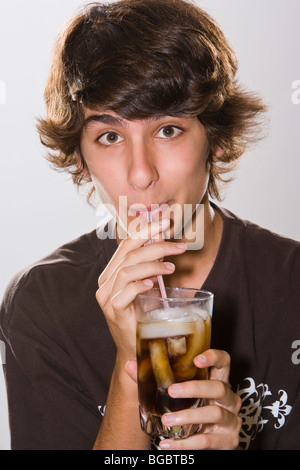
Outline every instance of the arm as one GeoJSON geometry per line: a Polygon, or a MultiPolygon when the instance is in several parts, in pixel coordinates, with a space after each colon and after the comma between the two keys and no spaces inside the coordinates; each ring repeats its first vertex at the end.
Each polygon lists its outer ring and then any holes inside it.
{"type": "Polygon", "coordinates": [[[136,384],[131,380],[125,371],[123,364],[121,363],[116,365],[112,376],[105,414],[100,430],[93,448],[93,450],[128,450],[133,449],[137,450],[150,449],[149,437],[141,431],[139,420],[137,403],[138,403],[136,384]]]}
{"type": "MultiPolygon", "coordinates": [[[[167,242],[157,243],[145,246],[145,242],[150,238],[148,234],[148,224],[146,224],[138,235],[129,237],[121,243],[114,256],[99,279],[99,288],[96,295],[99,304],[105,316],[117,348],[117,358],[112,377],[104,419],[93,449],[149,449],[149,439],[140,429],[138,409],[137,384],[130,379],[125,370],[127,362],[136,358],[136,319],[133,301],[139,293],[145,292],[153,287],[152,276],[171,274],[175,270],[159,260],[164,257],[182,253],[184,248],[179,248],[175,243],[167,242]]],[[[153,237],[164,229],[159,222],[152,222],[149,234],[153,237]]]]}

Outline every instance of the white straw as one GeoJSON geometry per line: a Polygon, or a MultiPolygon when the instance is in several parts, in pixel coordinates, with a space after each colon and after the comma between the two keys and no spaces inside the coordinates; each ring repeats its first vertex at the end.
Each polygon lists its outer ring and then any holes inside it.
{"type": "MultiPolygon", "coordinates": [[[[162,298],[165,299],[167,299],[167,295],[165,286],[162,275],[158,275],[157,277],[160,290],[162,298]]],[[[152,212],[148,210],[147,215],[148,223],[151,223],[152,221],[152,212]]],[[[164,304],[166,308],[169,307],[169,303],[168,302],[164,302],[164,304]]],[[[154,242],[153,238],[151,238],[150,241],[151,244],[155,243],[154,242]]]]}

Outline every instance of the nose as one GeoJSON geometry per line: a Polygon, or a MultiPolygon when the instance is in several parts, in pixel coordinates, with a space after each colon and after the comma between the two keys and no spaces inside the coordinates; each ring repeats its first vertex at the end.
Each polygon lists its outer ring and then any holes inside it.
{"type": "Polygon", "coordinates": [[[143,142],[141,142],[138,144],[132,145],[130,151],[128,173],[128,181],[131,187],[136,190],[144,191],[155,185],[159,177],[157,169],[155,163],[155,159],[150,147],[143,142]]]}

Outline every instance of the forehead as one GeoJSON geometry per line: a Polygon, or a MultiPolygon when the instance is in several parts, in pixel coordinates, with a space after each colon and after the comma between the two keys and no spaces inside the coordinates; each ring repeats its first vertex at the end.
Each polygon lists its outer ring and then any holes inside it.
{"type": "Polygon", "coordinates": [[[95,124],[99,123],[111,125],[121,125],[125,127],[126,120],[116,114],[109,111],[97,111],[86,109],[85,108],[84,115],[84,127],[87,128],[95,124]]]}
{"type": "Polygon", "coordinates": [[[171,121],[175,122],[180,120],[181,121],[191,122],[195,120],[199,122],[196,116],[167,116],[169,115],[161,116],[152,116],[147,118],[139,119],[135,119],[129,120],[124,118],[113,111],[109,110],[95,109],[84,108],[84,128],[87,129],[94,126],[104,124],[102,125],[120,126],[124,128],[127,128],[134,124],[145,126],[149,124],[156,123],[171,121]]]}
{"type": "Polygon", "coordinates": [[[106,125],[119,126],[127,128],[133,123],[141,125],[146,125],[155,122],[163,121],[167,119],[176,119],[169,116],[157,116],[141,119],[132,120],[128,120],[119,115],[112,111],[108,110],[93,110],[86,108],[84,110],[84,128],[87,129],[93,125],[102,124],[106,125]]]}

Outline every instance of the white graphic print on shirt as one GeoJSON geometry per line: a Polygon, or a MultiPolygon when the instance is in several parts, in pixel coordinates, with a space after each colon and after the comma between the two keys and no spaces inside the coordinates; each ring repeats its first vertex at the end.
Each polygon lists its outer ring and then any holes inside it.
{"type": "Polygon", "coordinates": [[[273,420],[273,425],[276,430],[280,429],[284,426],[286,418],[290,413],[293,408],[287,404],[288,398],[287,393],[283,390],[278,390],[278,399],[274,401],[267,398],[273,396],[267,384],[262,383],[256,386],[254,379],[249,377],[242,382],[245,384],[244,388],[238,387],[237,394],[242,400],[242,405],[240,413],[240,417],[242,418],[242,428],[240,434],[240,444],[243,448],[248,449],[252,440],[254,440],[257,434],[260,433],[267,424],[272,425],[273,420]],[[270,414],[269,419],[263,418],[261,413],[266,409],[270,414]],[[265,402],[267,406],[262,406],[265,402]],[[275,423],[273,418],[275,418],[275,423]]]}
{"type": "MultiPolygon", "coordinates": [[[[278,400],[268,399],[266,398],[273,396],[268,385],[262,383],[256,386],[254,379],[250,377],[244,379],[243,384],[245,384],[243,389],[239,385],[236,393],[240,396],[242,403],[241,409],[239,414],[242,419],[242,427],[240,433],[240,444],[245,450],[249,448],[251,441],[255,439],[256,435],[262,431],[265,425],[272,425],[270,421],[271,417],[275,418],[272,419],[274,428],[278,430],[284,426],[286,418],[292,410],[291,406],[287,404],[288,398],[287,393],[283,390],[278,390],[278,400]],[[270,418],[265,420],[262,416],[262,412],[267,409],[270,414],[270,418]],[[263,406],[263,401],[265,404],[265,399],[268,406],[263,406]]],[[[103,417],[106,409],[106,405],[102,406],[98,406],[98,410],[103,417]]],[[[164,438],[159,438],[156,443],[153,439],[152,444],[155,448],[159,449],[158,445],[159,441],[164,438]]]]}

